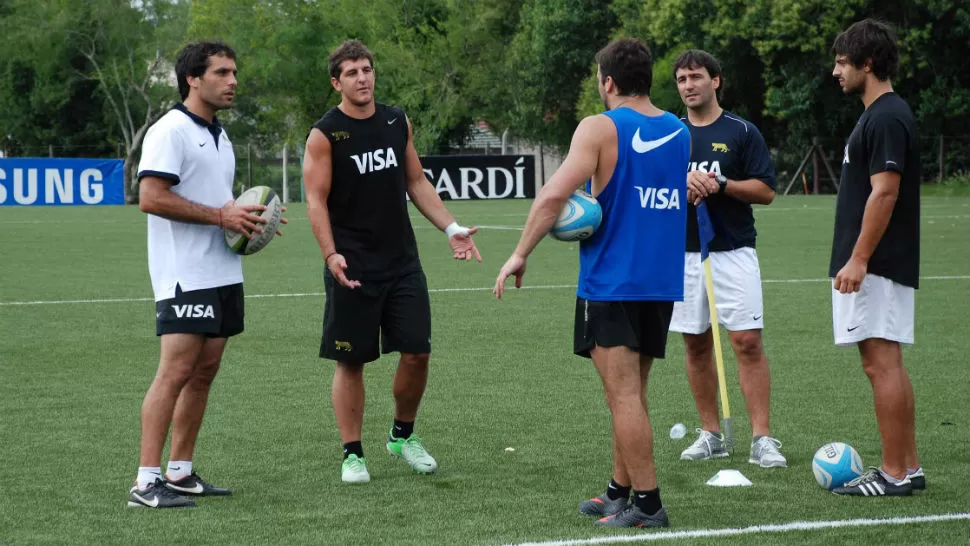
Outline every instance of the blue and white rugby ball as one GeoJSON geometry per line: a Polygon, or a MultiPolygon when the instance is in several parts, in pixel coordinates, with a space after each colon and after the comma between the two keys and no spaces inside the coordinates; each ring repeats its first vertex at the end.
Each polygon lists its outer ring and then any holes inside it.
{"type": "Polygon", "coordinates": [[[559,215],[550,233],[553,238],[562,241],[578,241],[586,239],[593,235],[600,225],[602,220],[602,210],[599,204],[593,196],[581,190],[577,190],[569,199],[559,215]]]}
{"type": "Polygon", "coordinates": [[[819,485],[828,490],[838,487],[842,487],[845,483],[863,474],[862,459],[853,447],[841,442],[834,442],[825,445],[818,449],[813,458],[812,465],[814,475],[819,485]]]}

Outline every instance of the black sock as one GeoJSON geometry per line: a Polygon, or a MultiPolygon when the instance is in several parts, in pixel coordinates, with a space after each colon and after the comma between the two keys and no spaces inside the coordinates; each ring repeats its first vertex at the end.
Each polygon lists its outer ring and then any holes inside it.
{"type": "Polygon", "coordinates": [[[395,419],[392,430],[391,436],[396,439],[408,439],[412,435],[414,427],[414,422],[408,422],[400,421],[395,419]]]}
{"type": "Polygon", "coordinates": [[[344,451],[344,459],[348,458],[351,455],[355,455],[359,458],[363,458],[363,452],[362,445],[361,441],[356,441],[352,442],[344,443],[343,453],[344,451]]]}
{"type": "Polygon", "coordinates": [[[633,491],[633,502],[641,511],[648,515],[655,515],[662,507],[659,491],[659,488],[647,491],[633,491]]]}
{"type": "Polygon", "coordinates": [[[631,489],[631,486],[622,486],[612,478],[608,485],[607,491],[607,495],[610,500],[615,500],[623,498],[625,499],[629,497],[631,489]]]}

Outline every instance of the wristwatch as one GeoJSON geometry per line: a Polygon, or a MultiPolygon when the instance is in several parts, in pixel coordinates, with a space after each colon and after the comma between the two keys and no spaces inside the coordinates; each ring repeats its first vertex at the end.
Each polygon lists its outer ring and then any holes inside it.
{"type": "Polygon", "coordinates": [[[723,174],[718,174],[714,177],[718,184],[719,184],[719,188],[718,193],[725,193],[728,180],[723,174]]]}

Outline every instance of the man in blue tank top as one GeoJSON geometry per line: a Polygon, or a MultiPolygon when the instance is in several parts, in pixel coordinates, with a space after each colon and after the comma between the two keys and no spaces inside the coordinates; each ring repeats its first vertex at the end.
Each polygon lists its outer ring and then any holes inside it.
{"type": "Polygon", "coordinates": [[[583,514],[602,516],[595,524],[613,527],[667,527],[668,519],[660,499],[652,451],[652,432],[646,408],[646,380],[654,358],[663,358],[674,301],[682,300],[686,219],[686,170],[690,152],[689,131],[676,116],[656,108],[649,99],[652,77],[652,54],[640,40],[618,39],[597,53],[599,91],[608,111],[585,119],[577,126],[567,158],[536,197],[516,249],[499,272],[493,293],[501,299],[506,279],[514,274],[516,287],[521,287],[528,256],[551,228],[572,193],[589,181],[588,191],[597,198],[603,213],[602,223],[594,234],[580,243],[580,272],[577,290],[574,353],[591,358],[601,377],[612,418],[614,443],[614,472],[606,492],[579,505],[583,514]]]}

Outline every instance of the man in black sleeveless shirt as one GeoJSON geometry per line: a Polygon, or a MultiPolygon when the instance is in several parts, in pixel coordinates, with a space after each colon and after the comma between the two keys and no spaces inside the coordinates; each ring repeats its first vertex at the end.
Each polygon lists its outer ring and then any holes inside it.
{"type": "Polygon", "coordinates": [[[422,270],[407,205],[408,196],[422,214],[446,234],[455,259],[482,261],[471,237],[478,229],[458,226],[425,175],[413,143],[410,121],[402,110],[375,102],[373,95],[375,76],[372,53],[359,41],[348,40],[331,53],[329,60],[331,83],[341,95],[341,103],[313,125],[307,141],[303,170],[308,216],[326,263],[324,278],[326,299],[320,357],[337,361],[332,387],[332,401],[344,449],[342,481],[361,484],[370,480],[360,440],[365,400],[363,364],[379,359],[380,353],[401,352],[400,360],[394,380],[395,416],[386,449],[421,473],[433,473],[438,465],[412,430],[426,384],[431,343],[431,315],[426,279],[422,270]]]}
{"type": "Polygon", "coordinates": [[[836,55],[833,74],[846,94],[860,94],[865,109],[846,144],[836,208],[835,228],[829,274],[834,279],[832,294],[834,336],[837,345],[858,345],[863,366],[872,386],[876,417],[882,441],[882,466],[834,490],[838,494],[863,496],[910,495],[914,489],[925,489],[925,478],[918,461],[915,438],[915,413],[913,389],[902,359],[901,344],[914,342],[914,298],[918,286],[920,207],[920,155],[916,120],[907,104],[893,90],[891,80],[898,66],[898,49],[892,29],[883,23],[868,19],[855,23],[837,37],[831,51],[836,55]]]}

